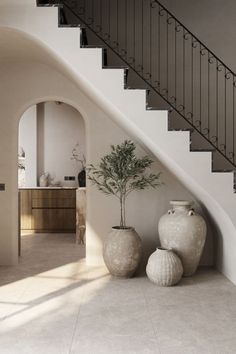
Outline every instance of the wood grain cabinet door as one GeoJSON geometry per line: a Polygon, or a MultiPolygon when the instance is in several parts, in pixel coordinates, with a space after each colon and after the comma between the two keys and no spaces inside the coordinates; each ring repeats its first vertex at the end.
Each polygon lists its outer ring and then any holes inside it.
{"type": "Polygon", "coordinates": [[[42,209],[33,209],[32,212],[32,219],[33,229],[40,231],[46,230],[49,231],[64,231],[62,230],[68,231],[72,231],[75,229],[76,221],[76,216],[75,209],[56,209],[44,208],[42,209]]]}
{"type": "Polygon", "coordinates": [[[20,190],[20,208],[21,216],[20,214],[21,222],[20,220],[21,229],[24,230],[28,230],[32,229],[32,195],[31,190],[20,190]]]}
{"type": "Polygon", "coordinates": [[[75,232],[76,222],[76,194],[75,190],[60,189],[60,190],[41,189],[20,190],[21,230],[33,230],[37,232],[75,232]]]}

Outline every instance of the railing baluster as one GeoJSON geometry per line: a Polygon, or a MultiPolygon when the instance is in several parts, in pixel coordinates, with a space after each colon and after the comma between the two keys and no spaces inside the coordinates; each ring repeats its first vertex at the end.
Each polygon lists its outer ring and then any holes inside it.
{"type": "Polygon", "coordinates": [[[92,22],[92,26],[94,29],[94,18],[95,20],[94,13],[94,0],[92,0],[92,14],[91,18],[92,22]]]}
{"type": "Polygon", "coordinates": [[[175,108],[177,105],[177,31],[176,29],[177,23],[175,19],[175,33],[174,31],[175,35],[174,43],[175,49],[174,49],[175,51],[175,55],[174,53],[175,59],[175,108]]]}
{"type": "Polygon", "coordinates": [[[168,13],[166,13],[167,18],[166,21],[166,43],[167,41],[166,48],[166,58],[167,56],[166,65],[166,94],[168,100],[169,84],[169,71],[168,73],[169,65],[169,30],[168,17],[168,13]]]}
{"type": "Polygon", "coordinates": [[[200,61],[199,66],[200,64],[200,68],[199,75],[200,73],[199,86],[199,102],[200,106],[199,117],[200,131],[201,129],[202,117],[202,90],[201,92],[202,86],[202,51],[201,53],[202,48],[200,44],[200,61]]]}
{"type": "Polygon", "coordinates": [[[232,127],[233,131],[233,150],[232,148],[233,153],[232,157],[233,159],[233,163],[235,163],[235,84],[236,84],[235,80],[235,76],[233,76],[233,100],[232,98],[233,102],[233,129],[232,127]]]}
{"type": "Polygon", "coordinates": [[[208,54],[208,61],[207,65],[208,67],[207,71],[208,70],[207,74],[208,76],[207,80],[208,90],[208,100],[207,98],[208,105],[208,109],[207,126],[207,130],[208,128],[207,133],[208,137],[209,137],[210,125],[210,61],[209,63],[210,58],[209,51],[208,54]]]}
{"type": "Polygon", "coordinates": [[[161,28],[160,20],[161,22],[160,11],[160,6],[159,4],[158,19],[158,72],[159,92],[161,92],[161,79],[160,75],[161,69],[161,46],[160,42],[161,38],[160,32],[161,28]]]}
{"type": "Polygon", "coordinates": [[[217,147],[219,146],[218,143],[219,142],[218,135],[218,127],[219,111],[219,102],[218,98],[219,94],[218,90],[219,76],[218,78],[219,74],[218,66],[219,64],[217,59],[216,64],[216,141],[217,147]]]}
{"type": "Polygon", "coordinates": [[[100,30],[102,33],[103,29],[103,13],[102,4],[102,0],[100,0],[100,30]]]}
{"type": "MultiPolygon", "coordinates": [[[[135,45],[136,41],[136,13],[135,8],[136,10],[135,5],[135,0],[133,0],[133,13],[134,11],[133,20],[134,26],[133,30],[133,34],[134,44],[133,43],[134,51],[133,58],[135,58],[136,50],[135,51],[136,47],[135,45]]],[[[134,61],[134,70],[136,66],[136,61],[134,61]]]]}
{"type": "Polygon", "coordinates": [[[225,118],[224,125],[224,150],[226,154],[227,148],[226,150],[227,140],[227,109],[226,105],[227,99],[227,91],[226,78],[227,72],[225,67],[224,74],[224,114],[225,118]]]}
{"type": "Polygon", "coordinates": [[[152,40],[152,13],[151,0],[150,0],[149,5],[150,9],[149,7],[150,24],[150,46],[149,50],[150,50],[149,56],[150,54],[149,63],[149,71],[151,76],[150,77],[150,81],[152,84],[152,76],[153,78],[152,71],[152,43],[153,45],[152,40]]]}
{"type": "Polygon", "coordinates": [[[141,35],[142,39],[141,37],[142,42],[141,47],[142,45],[141,50],[141,58],[142,56],[141,70],[143,75],[144,58],[144,14],[143,1],[145,0],[141,0],[142,4],[141,11],[141,26],[142,32],[141,30],[141,35]]]}
{"type": "Polygon", "coordinates": [[[127,53],[128,49],[127,44],[127,38],[128,34],[127,27],[127,0],[125,0],[125,54],[124,52],[126,59],[127,57],[127,53]]]}
{"type": "Polygon", "coordinates": [[[193,78],[194,79],[193,75],[194,71],[193,64],[193,49],[194,51],[193,44],[193,38],[191,35],[191,121],[193,124],[194,110],[193,96],[194,94],[194,82],[193,78]]]}
{"type": "Polygon", "coordinates": [[[109,17],[108,22],[108,41],[110,41],[111,37],[111,6],[110,1],[112,0],[109,0],[108,3],[108,13],[109,17]]]}
{"type": "Polygon", "coordinates": [[[117,0],[117,13],[116,20],[117,30],[117,34],[116,47],[118,51],[119,49],[119,21],[118,23],[119,19],[119,0],[117,0]]]}
{"type": "Polygon", "coordinates": [[[184,38],[185,34],[185,30],[183,28],[183,40],[182,38],[183,44],[183,111],[185,114],[185,36],[184,38]]]}

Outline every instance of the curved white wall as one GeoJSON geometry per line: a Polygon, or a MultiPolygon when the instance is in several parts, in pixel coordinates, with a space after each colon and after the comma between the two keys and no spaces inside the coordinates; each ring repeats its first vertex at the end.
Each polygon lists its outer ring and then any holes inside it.
{"type": "Polygon", "coordinates": [[[32,106],[27,110],[21,118],[19,125],[19,148],[24,150],[25,156],[25,162],[24,160],[25,168],[24,174],[25,176],[25,186],[30,187],[35,187],[37,184],[37,117],[36,106],[32,106]]]}

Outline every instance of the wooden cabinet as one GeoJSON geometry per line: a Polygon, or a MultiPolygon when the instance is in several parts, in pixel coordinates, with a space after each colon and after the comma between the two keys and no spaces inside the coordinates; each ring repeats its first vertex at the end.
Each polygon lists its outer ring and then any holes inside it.
{"type": "Polygon", "coordinates": [[[30,230],[34,232],[75,232],[76,222],[76,189],[53,189],[47,188],[49,189],[20,189],[21,230],[30,230]]]}
{"type": "Polygon", "coordinates": [[[32,229],[32,199],[31,194],[32,196],[32,191],[30,190],[20,190],[20,214],[21,212],[20,219],[21,229],[28,230],[28,229],[32,229]]]}

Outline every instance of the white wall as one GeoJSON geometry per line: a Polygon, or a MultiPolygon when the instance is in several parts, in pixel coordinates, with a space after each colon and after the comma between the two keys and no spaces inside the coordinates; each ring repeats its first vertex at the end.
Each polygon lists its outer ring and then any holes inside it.
{"type": "Polygon", "coordinates": [[[37,186],[37,182],[42,173],[48,172],[53,179],[60,182],[62,186],[78,186],[78,181],[77,177],[81,168],[81,164],[71,159],[72,155],[72,150],[78,142],[79,145],[80,156],[86,155],[85,148],[85,128],[83,119],[79,112],[72,107],[66,104],[57,104],[54,102],[46,102],[29,108],[21,118],[19,128],[19,143],[26,151],[26,187],[37,186]],[[65,181],[63,176],[74,176],[76,181],[65,181]]]}
{"type": "Polygon", "coordinates": [[[32,106],[25,112],[20,121],[19,126],[19,147],[22,147],[25,152],[25,183],[27,187],[33,187],[37,185],[37,131],[37,127],[36,106],[32,106]]]}

